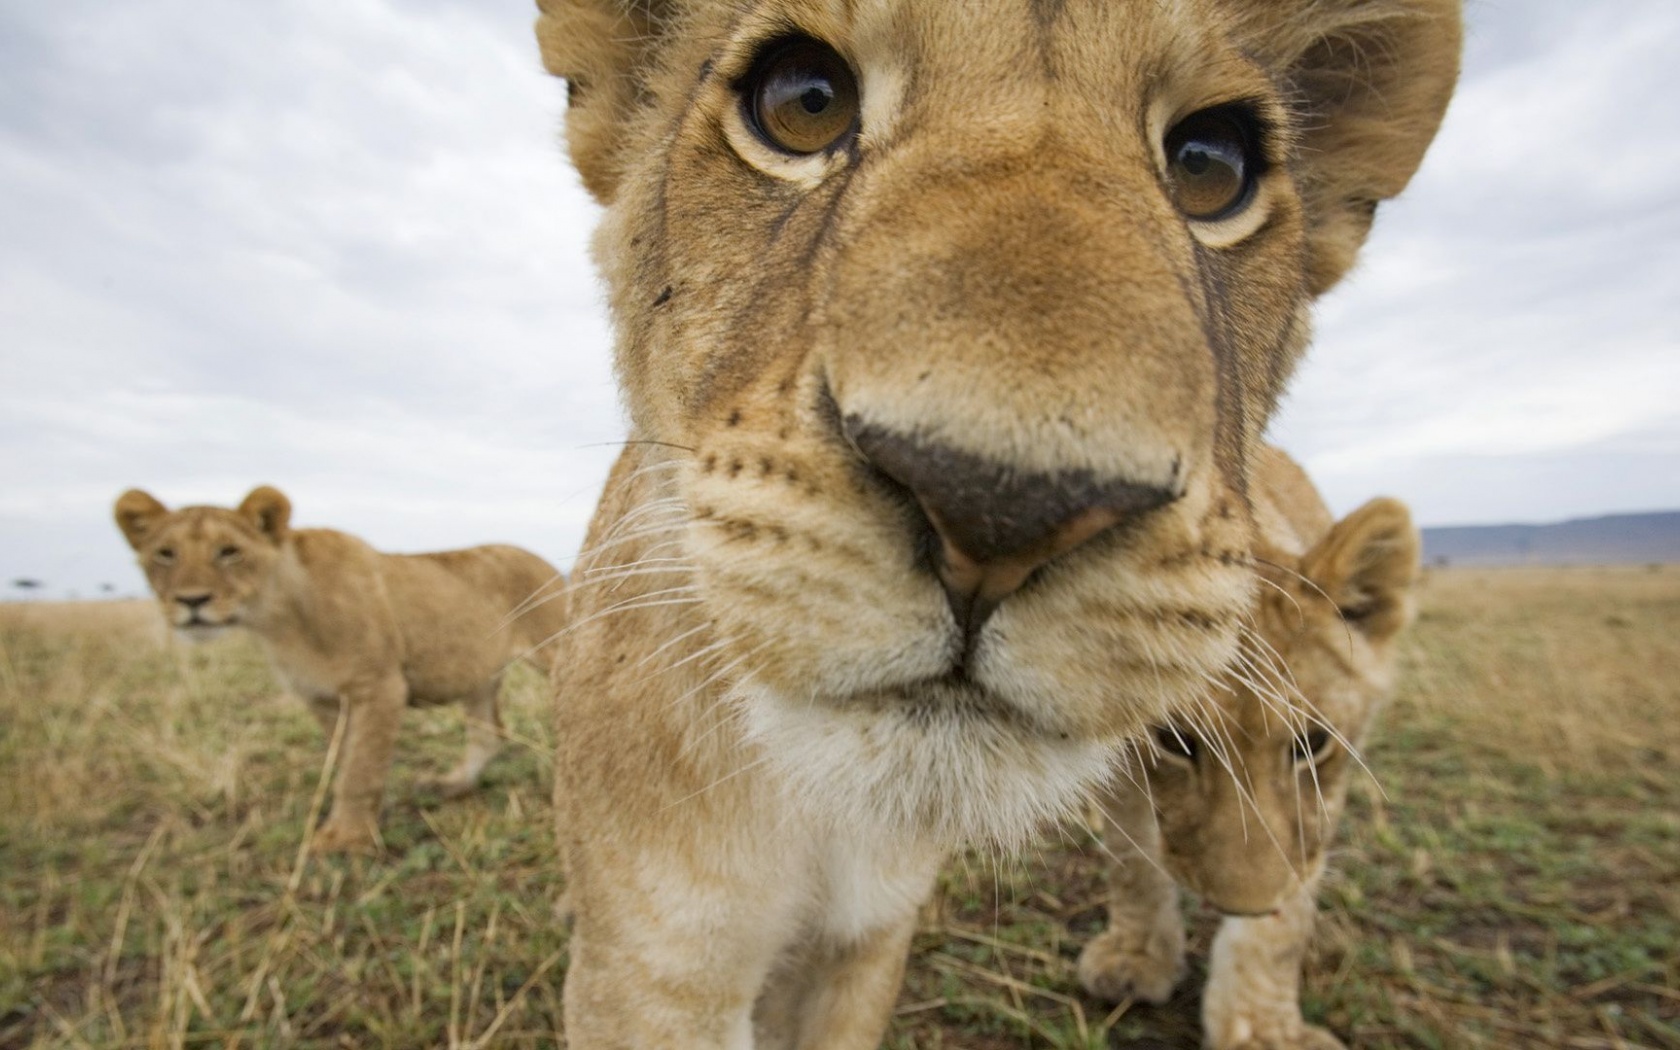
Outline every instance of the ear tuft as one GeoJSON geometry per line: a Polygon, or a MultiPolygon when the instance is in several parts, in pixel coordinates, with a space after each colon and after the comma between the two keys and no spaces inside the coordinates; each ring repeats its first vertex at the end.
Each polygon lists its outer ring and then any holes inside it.
{"type": "Polygon", "coordinates": [[[1399,633],[1412,619],[1415,604],[1414,589],[1419,570],[1422,541],[1405,504],[1387,497],[1372,500],[1341,520],[1302,560],[1302,573],[1328,595],[1350,625],[1374,641],[1387,641],[1399,633]]]}
{"type": "Polygon", "coordinates": [[[246,496],[237,509],[239,514],[251,520],[257,528],[277,544],[282,543],[288,534],[291,511],[291,504],[287,497],[277,489],[264,485],[254,489],[246,496]]]}
{"type": "Polygon", "coordinates": [[[138,550],[145,537],[169,512],[162,503],[143,490],[129,489],[116,500],[114,507],[114,519],[131,547],[138,550]]]}

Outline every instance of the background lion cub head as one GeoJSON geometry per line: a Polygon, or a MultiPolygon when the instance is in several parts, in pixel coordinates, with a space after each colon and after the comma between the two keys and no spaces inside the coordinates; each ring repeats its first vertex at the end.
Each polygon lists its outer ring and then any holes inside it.
{"type": "Polygon", "coordinates": [[[1260,591],[1254,638],[1228,692],[1217,693],[1204,717],[1156,730],[1156,761],[1147,774],[1149,792],[1159,825],[1163,860],[1178,879],[1227,914],[1267,914],[1319,875],[1353,774],[1361,768],[1357,754],[1379,705],[1392,688],[1398,637],[1413,616],[1420,541],[1405,505],[1391,499],[1376,499],[1342,520],[1298,562],[1298,572],[1268,572],[1272,585],[1260,591]]]}
{"type": "Polygon", "coordinates": [[[289,528],[291,505],[282,492],[262,485],[247,495],[236,510],[199,505],[171,511],[148,493],[134,488],[121,494],[114,507],[115,521],[133,549],[170,625],[183,635],[196,640],[208,639],[240,623],[242,613],[268,582],[289,528]]]}

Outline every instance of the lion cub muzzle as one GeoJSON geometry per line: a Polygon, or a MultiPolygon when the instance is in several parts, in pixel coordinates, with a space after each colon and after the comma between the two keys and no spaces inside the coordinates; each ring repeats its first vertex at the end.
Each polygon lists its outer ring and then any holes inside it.
{"type": "Polygon", "coordinates": [[[1184,496],[1193,476],[1207,479],[1216,428],[1216,367],[1192,293],[1177,274],[1192,265],[1172,250],[1175,220],[1163,206],[1140,206],[1148,188],[1103,173],[1097,160],[1054,164],[999,145],[954,170],[944,152],[908,151],[856,176],[836,240],[817,365],[832,388],[845,439],[926,519],[928,559],[971,651],[986,620],[1045,566],[1123,524],[1132,527],[1117,543],[1131,544],[1156,527],[1148,516],[1184,496]],[[871,309],[894,299],[910,299],[914,309],[871,309]],[[1109,276],[1116,260],[1124,260],[1126,282],[1109,276]]]}
{"type": "Polygon", "coordinates": [[[970,646],[987,618],[1041,566],[1115,526],[1172,502],[1182,494],[1174,487],[1099,476],[1088,470],[1057,472],[1022,471],[1007,463],[870,424],[854,414],[845,421],[847,438],[882,474],[911,493],[931,530],[933,568],[970,646]]]}

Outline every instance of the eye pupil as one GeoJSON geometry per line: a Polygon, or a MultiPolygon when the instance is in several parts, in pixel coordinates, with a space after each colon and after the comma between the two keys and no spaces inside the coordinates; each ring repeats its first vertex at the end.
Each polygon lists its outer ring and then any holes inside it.
{"type": "Polygon", "coordinates": [[[754,131],[771,146],[790,153],[808,155],[832,149],[854,131],[859,111],[858,86],[849,66],[832,48],[811,39],[794,39],[768,50],[741,85],[745,112],[754,131]]]}
{"type": "Polygon", "coordinates": [[[1157,744],[1164,753],[1195,762],[1199,753],[1199,743],[1194,736],[1182,730],[1170,727],[1158,727],[1155,731],[1157,744]]]}
{"type": "Polygon", "coordinates": [[[1166,140],[1169,188],[1174,204],[1190,219],[1205,221],[1219,220],[1238,210],[1247,202],[1260,159],[1253,146],[1252,119],[1244,116],[1242,110],[1228,107],[1196,113],[1174,127],[1166,140]]]}
{"type": "Polygon", "coordinates": [[[1330,742],[1329,734],[1321,729],[1310,730],[1306,735],[1296,737],[1294,744],[1295,758],[1297,762],[1305,762],[1315,760],[1322,757],[1330,742]]]}

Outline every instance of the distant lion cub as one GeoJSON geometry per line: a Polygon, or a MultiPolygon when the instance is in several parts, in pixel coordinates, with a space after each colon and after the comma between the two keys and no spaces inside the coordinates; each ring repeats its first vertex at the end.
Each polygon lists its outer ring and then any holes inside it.
{"type": "Polygon", "coordinates": [[[1267,449],[1254,491],[1271,586],[1262,589],[1242,662],[1202,714],[1159,728],[1134,781],[1120,778],[1104,800],[1106,844],[1117,860],[1110,872],[1109,928],[1080,955],[1079,977],[1086,990],[1101,998],[1163,1002],[1183,975],[1185,946],[1175,880],[1225,914],[1212,948],[1203,1011],[1205,1045],[1213,1050],[1341,1050],[1342,1044],[1326,1030],[1304,1023],[1298,1002],[1300,968],[1314,922],[1316,889],[1346,792],[1353,756],[1392,680],[1396,638],[1411,619],[1420,540],[1403,503],[1376,498],[1336,524],[1302,471],[1275,449],[1267,449]],[[1285,695],[1309,708],[1310,715],[1282,713],[1285,695]],[[1294,681],[1263,698],[1253,683],[1294,681]]]}
{"type": "Polygon", "coordinates": [[[140,489],[127,491],[115,502],[115,520],[132,547],[171,625],[185,636],[203,639],[240,626],[259,638],[285,688],[306,700],[331,740],[342,708],[348,719],[331,813],[313,840],[317,850],[367,850],[377,843],[377,814],[404,706],[464,701],[468,723],[467,751],[458,766],[438,783],[450,795],[468,792],[502,744],[497,697],[502,670],[516,658],[529,657],[561,628],[562,601],[552,600],[561,575],[538,555],[508,545],[411,555],[383,554],[343,531],[289,528],[291,505],[283,493],[267,486],[254,489],[235,510],[197,505],[172,511],[140,489]]]}

